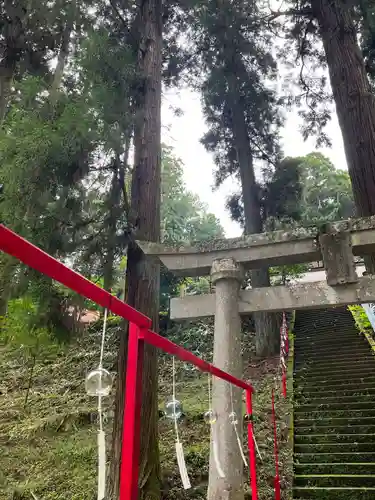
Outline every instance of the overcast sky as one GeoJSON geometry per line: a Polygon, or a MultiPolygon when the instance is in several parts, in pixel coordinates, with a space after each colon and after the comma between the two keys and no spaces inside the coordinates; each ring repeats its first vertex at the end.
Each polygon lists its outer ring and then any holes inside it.
{"type": "MultiPolygon", "coordinates": [[[[229,180],[217,191],[212,191],[214,165],[212,155],[208,153],[199,141],[206,131],[199,95],[187,89],[165,92],[162,109],[162,138],[163,142],[174,148],[175,154],[184,162],[184,171],[187,188],[197,194],[208,206],[210,211],[218,217],[225,230],[227,237],[241,236],[241,228],[231,220],[225,208],[225,197],[236,190],[236,185],[233,180],[229,180]],[[172,107],[180,107],[184,114],[180,117],[176,117],[173,112],[172,107]]],[[[300,121],[296,111],[287,113],[285,126],[282,131],[282,143],[284,156],[300,156],[318,150],[331,159],[336,168],[347,169],[341,134],[335,113],[327,129],[332,143],[332,148],[316,149],[314,138],[304,142],[299,131],[300,121]]]]}

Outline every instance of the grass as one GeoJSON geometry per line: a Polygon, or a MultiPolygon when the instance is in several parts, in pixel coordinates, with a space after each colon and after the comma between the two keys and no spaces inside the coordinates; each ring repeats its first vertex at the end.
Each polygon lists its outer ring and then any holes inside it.
{"type": "MultiPolygon", "coordinates": [[[[100,338],[95,332],[90,332],[70,347],[45,349],[37,363],[28,405],[24,409],[24,400],[28,375],[28,364],[19,349],[3,346],[0,350],[0,500],[32,500],[34,495],[40,500],[91,500],[95,498],[97,474],[96,445],[97,424],[96,401],[85,395],[84,379],[87,372],[97,364],[100,338]]],[[[206,497],[209,459],[209,429],[203,420],[203,414],[207,409],[207,377],[196,371],[191,371],[182,365],[178,367],[177,384],[177,398],[182,401],[185,415],[180,424],[180,431],[192,486],[192,490],[184,491],[178,474],[174,448],[174,428],[165,418],[160,418],[160,450],[162,466],[163,500],[202,499],[206,497]]],[[[254,359],[251,339],[244,353],[245,378],[251,380],[256,390],[254,401],[254,424],[256,438],[263,457],[263,463],[258,459],[258,483],[260,500],[273,499],[273,480],[274,470],[271,410],[271,391],[275,384],[274,378],[277,370],[277,359],[263,361],[254,359]]],[[[290,490],[292,471],[291,445],[288,440],[291,402],[280,400],[280,383],[277,387],[277,407],[280,441],[280,470],[284,499],[290,490]]],[[[166,356],[160,356],[160,409],[171,394],[171,362],[166,356]]],[[[108,340],[104,365],[109,369],[115,365],[115,330],[108,340]]],[[[107,400],[105,428],[109,436],[112,426],[111,399],[107,400]]],[[[212,335],[201,355],[210,359],[212,348],[212,335]]],[[[248,487],[245,495],[250,498],[248,487]]]]}

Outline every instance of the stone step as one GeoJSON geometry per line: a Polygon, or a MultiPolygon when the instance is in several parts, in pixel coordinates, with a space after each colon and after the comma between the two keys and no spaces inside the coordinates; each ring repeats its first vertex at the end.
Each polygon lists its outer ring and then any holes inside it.
{"type": "Polygon", "coordinates": [[[306,376],[306,374],[310,377],[316,378],[320,377],[322,378],[326,376],[333,376],[345,374],[355,375],[357,373],[361,374],[365,371],[368,375],[375,371],[375,359],[367,359],[360,363],[349,363],[340,365],[336,365],[333,363],[328,367],[321,369],[306,365],[303,367],[294,367],[294,372],[295,370],[297,376],[306,376]]]}
{"type": "Polygon", "coordinates": [[[349,373],[353,374],[357,372],[367,371],[369,374],[375,370],[375,359],[371,359],[366,358],[361,361],[349,362],[341,364],[337,364],[333,362],[330,365],[322,367],[311,365],[306,365],[306,364],[302,367],[295,367],[294,370],[298,371],[299,375],[308,376],[312,378],[318,377],[322,375],[329,374],[334,376],[337,374],[349,373]]]}
{"type": "Polygon", "coordinates": [[[352,366],[356,367],[362,364],[366,364],[366,366],[372,363],[375,364],[375,358],[372,354],[366,353],[360,353],[359,355],[347,356],[340,358],[327,358],[323,360],[318,360],[311,358],[306,358],[294,363],[294,371],[305,370],[315,371],[322,370],[332,370],[333,368],[338,369],[344,367],[352,366]]]}
{"type": "Polygon", "coordinates": [[[319,422],[309,426],[300,426],[295,425],[295,433],[298,435],[323,434],[326,435],[334,434],[338,435],[353,434],[375,434],[375,422],[372,418],[370,424],[364,425],[344,425],[340,426],[336,425],[319,425],[319,422]]]}
{"type": "Polygon", "coordinates": [[[331,433],[325,434],[302,434],[296,433],[294,439],[295,445],[302,444],[330,444],[328,443],[337,444],[342,444],[347,443],[351,444],[364,443],[374,443],[374,452],[375,450],[375,434],[359,434],[355,433],[343,434],[342,433],[338,434],[331,433]]]}
{"type": "Polygon", "coordinates": [[[306,427],[315,427],[319,428],[321,426],[341,426],[361,425],[365,426],[374,424],[375,420],[374,421],[375,413],[374,416],[360,417],[349,417],[345,416],[341,417],[333,417],[329,416],[323,419],[308,418],[304,419],[299,418],[295,419],[295,423],[294,425],[295,429],[300,429],[306,427]]]}
{"type": "MultiPolygon", "coordinates": [[[[337,395],[345,396],[349,396],[357,394],[366,395],[371,395],[375,394],[375,385],[371,386],[361,383],[360,385],[356,384],[344,386],[339,389],[324,391],[324,397],[331,397],[337,395]]],[[[322,394],[321,388],[317,388],[309,390],[297,387],[294,391],[294,396],[301,396],[303,395],[307,397],[315,398],[319,395],[323,395],[322,394]]]]}
{"type": "Polygon", "coordinates": [[[329,355],[339,355],[353,352],[352,349],[353,345],[356,351],[358,349],[363,350],[364,348],[368,351],[370,347],[369,343],[366,337],[352,333],[344,339],[341,335],[336,339],[331,339],[327,342],[315,339],[309,339],[304,343],[300,343],[296,340],[294,340],[294,347],[298,350],[294,352],[296,357],[310,354],[319,351],[322,356],[329,355]]]}
{"type": "Polygon", "coordinates": [[[322,338],[306,339],[302,342],[296,341],[294,342],[294,346],[297,357],[299,353],[309,354],[326,353],[329,349],[335,350],[335,347],[339,351],[339,346],[345,346],[345,349],[349,349],[349,347],[354,350],[357,348],[362,347],[364,343],[364,339],[359,336],[354,336],[351,332],[350,334],[334,337],[327,339],[322,338]]]}
{"type": "Polygon", "coordinates": [[[346,383],[352,381],[357,381],[366,380],[372,384],[375,380],[375,370],[371,369],[363,370],[359,369],[353,372],[329,373],[322,373],[313,377],[309,377],[308,374],[294,374],[294,385],[297,386],[300,384],[306,387],[310,387],[319,384],[331,385],[335,384],[340,385],[346,385],[346,383]]]}
{"type": "Polygon", "coordinates": [[[296,500],[306,499],[333,500],[375,500],[375,488],[357,487],[330,487],[328,488],[324,487],[293,487],[293,498],[296,500]]]}
{"type": "Polygon", "coordinates": [[[370,376],[366,376],[354,377],[348,378],[342,378],[331,380],[327,376],[327,380],[323,381],[321,380],[317,384],[315,380],[312,381],[307,378],[303,379],[301,378],[298,382],[295,380],[293,381],[294,389],[296,393],[301,392],[309,392],[316,391],[320,394],[325,393],[331,391],[340,392],[343,390],[354,388],[359,388],[363,387],[372,386],[375,384],[375,376],[370,376]]]}
{"type": "Polygon", "coordinates": [[[343,452],[333,453],[329,452],[309,453],[294,453],[294,460],[295,464],[314,463],[320,464],[329,463],[345,463],[350,462],[352,463],[375,462],[375,451],[373,452],[343,452]]]}
{"type": "Polygon", "coordinates": [[[334,368],[337,369],[344,367],[352,366],[356,368],[358,366],[371,364],[371,363],[375,365],[375,357],[370,353],[361,354],[350,357],[346,356],[342,358],[336,358],[328,359],[323,361],[319,361],[312,359],[302,361],[294,364],[295,370],[307,370],[311,371],[326,370],[333,371],[334,368]]]}
{"type": "Polygon", "coordinates": [[[364,475],[334,474],[320,475],[322,474],[314,475],[301,475],[295,474],[294,479],[294,487],[302,486],[333,487],[374,487],[375,490],[375,475],[364,475]]]}
{"type": "Polygon", "coordinates": [[[310,410],[313,411],[317,410],[321,411],[336,410],[344,409],[346,411],[365,409],[371,409],[375,408],[375,401],[373,397],[372,397],[367,400],[363,401],[358,399],[350,402],[342,403],[339,399],[339,401],[323,403],[318,402],[322,400],[314,400],[317,401],[308,404],[300,402],[296,407],[298,411],[300,409],[305,412],[310,410]]]}
{"type": "Polygon", "coordinates": [[[294,444],[294,449],[296,453],[321,453],[326,452],[334,454],[336,453],[365,452],[375,452],[375,442],[362,442],[360,443],[324,443],[294,444]]]}
{"type": "Polygon", "coordinates": [[[375,463],[357,462],[359,463],[347,462],[341,463],[314,463],[294,464],[294,470],[296,474],[300,475],[333,474],[360,474],[358,475],[364,474],[366,475],[371,474],[375,474],[375,463]]]}
{"type": "Polygon", "coordinates": [[[294,358],[296,361],[305,357],[311,359],[315,359],[318,351],[319,359],[338,357],[350,356],[356,353],[362,353],[367,354],[372,351],[367,339],[360,338],[356,343],[354,351],[352,345],[348,345],[344,344],[336,345],[324,346],[324,349],[317,351],[318,346],[311,348],[299,348],[297,344],[294,342],[295,352],[294,358]]]}
{"type": "Polygon", "coordinates": [[[351,395],[347,396],[342,394],[338,392],[336,396],[324,397],[307,397],[303,395],[298,395],[294,398],[298,403],[298,405],[305,405],[303,404],[311,405],[315,405],[335,403],[339,403],[343,404],[350,403],[357,401],[375,401],[375,394],[358,393],[351,395]]]}
{"type": "MultiPolygon", "coordinates": [[[[341,417],[348,418],[348,408],[333,409],[327,410],[315,409],[312,411],[306,411],[306,408],[300,407],[302,408],[294,411],[294,418],[297,423],[301,419],[306,419],[308,418],[316,420],[332,419],[341,417]]],[[[350,412],[351,417],[355,418],[370,417],[375,418],[375,408],[373,407],[372,409],[368,408],[354,409],[356,408],[351,409],[350,412]]]]}

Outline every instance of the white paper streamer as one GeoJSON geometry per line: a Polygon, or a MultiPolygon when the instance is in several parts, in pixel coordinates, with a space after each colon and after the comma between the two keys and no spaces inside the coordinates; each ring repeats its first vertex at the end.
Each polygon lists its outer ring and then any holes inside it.
{"type": "MultiPolygon", "coordinates": [[[[214,422],[210,422],[211,430],[212,448],[214,461],[219,478],[225,478],[225,475],[221,466],[219,455],[219,449],[217,437],[217,427],[214,422]]],[[[211,377],[209,372],[208,375],[208,400],[209,408],[212,409],[211,385],[211,377]]]]}
{"type": "Polygon", "coordinates": [[[105,434],[103,430],[99,430],[98,435],[98,500],[102,500],[105,498],[106,464],[106,451],[105,434]]]}
{"type": "Polygon", "coordinates": [[[215,424],[211,424],[213,443],[213,455],[217,472],[220,478],[225,478],[225,474],[221,466],[219,456],[219,450],[217,438],[216,433],[216,428],[215,424]]]}
{"type": "Polygon", "coordinates": [[[254,435],[253,433],[253,438],[257,452],[259,457],[262,462],[263,460],[262,456],[261,454],[256,440],[254,435]]]}
{"type": "Polygon", "coordinates": [[[244,453],[241,441],[239,435],[238,431],[237,426],[236,424],[233,424],[234,430],[235,432],[238,445],[242,459],[245,466],[246,467],[248,466],[246,458],[244,454],[244,453]]]}
{"type": "MultiPolygon", "coordinates": [[[[181,479],[184,489],[190,489],[191,485],[187,470],[182,443],[180,442],[179,435],[177,418],[174,418],[174,422],[176,437],[176,441],[175,445],[177,461],[179,469],[181,479]]],[[[175,376],[175,359],[173,356],[172,375],[173,379],[172,380],[172,388],[173,400],[176,401],[175,376]]]]}
{"type": "MultiPolygon", "coordinates": [[[[248,466],[246,458],[244,454],[244,453],[241,440],[238,432],[237,423],[235,420],[232,424],[235,432],[238,445],[241,457],[246,468],[248,466]]],[[[230,390],[231,406],[231,410],[232,414],[235,414],[234,410],[233,397],[233,389],[231,384],[230,386],[230,390]]]]}
{"type": "Polygon", "coordinates": [[[179,470],[182,482],[184,489],[189,489],[191,488],[191,484],[189,478],[187,470],[182,443],[178,441],[178,442],[175,443],[176,453],[179,470]]]}

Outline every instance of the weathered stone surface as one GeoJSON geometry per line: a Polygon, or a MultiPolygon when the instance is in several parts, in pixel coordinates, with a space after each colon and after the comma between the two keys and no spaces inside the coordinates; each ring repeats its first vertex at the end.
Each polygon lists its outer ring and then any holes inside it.
{"type": "MultiPolygon", "coordinates": [[[[343,287],[330,287],[326,281],[283,286],[260,288],[240,291],[239,314],[248,314],[255,311],[285,311],[299,309],[310,309],[349,304],[375,302],[375,277],[366,276],[358,279],[358,283],[348,284],[343,287]]],[[[171,299],[171,318],[176,320],[191,319],[214,316],[215,312],[215,294],[196,296],[187,296],[182,299],[175,298],[171,299]]]]}
{"type": "Polygon", "coordinates": [[[354,283],[358,281],[353,254],[352,252],[351,237],[349,230],[343,230],[337,231],[330,228],[328,232],[320,235],[319,238],[327,280],[327,284],[331,286],[343,285],[349,283],[354,283]]]}
{"type": "Polygon", "coordinates": [[[218,281],[224,279],[234,279],[240,282],[244,280],[244,273],[241,265],[237,263],[234,259],[230,258],[226,258],[222,259],[218,259],[213,261],[211,271],[211,280],[214,285],[218,281]]]}
{"type": "MultiPolygon", "coordinates": [[[[165,266],[177,275],[184,276],[193,276],[208,275],[211,270],[212,262],[217,259],[233,258],[246,269],[255,269],[266,266],[284,265],[298,263],[304,263],[322,260],[322,253],[317,240],[319,232],[317,226],[307,229],[301,228],[290,231],[280,231],[251,235],[240,238],[215,240],[198,243],[194,246],[165,247],[159,244],[139,241],[138,243],[146,255],[159,257],[165,266]]],[[[362,256],[375,252],[375,217],[355,219],[348,221],[341,221],[331,224],[330,227],[336,230],[350,229],[353,254],[362,256]]]]}
{"type": "MultiPolygon", "coordinates": [[[[244,496],[243,487],[243,465],[233,426],[229,420],[229,414],[234,410],[238,416],[242,414],[242,391],[222,380],[214,377],[212,387],[212,401],[213,409],[217,415],[217,420],[212,431],[216,432],[219,451],[220,464],[225,474],[225,478],[220,478],[217,472],[213,452],[211,448],[209,480],[208,500],[243,500],[244,496]]],[[[243,275],[240,266],[232,258],[213,261],[212,269],[212,278],[216,286],[214,344],[213,365],[239,378],[242,378],[241,329],[240,315],[238,309],[240,285],[243,275]]],[[[242,418],[238,418],[238,425],[239,435],[242,436],[242,418]]]]}

